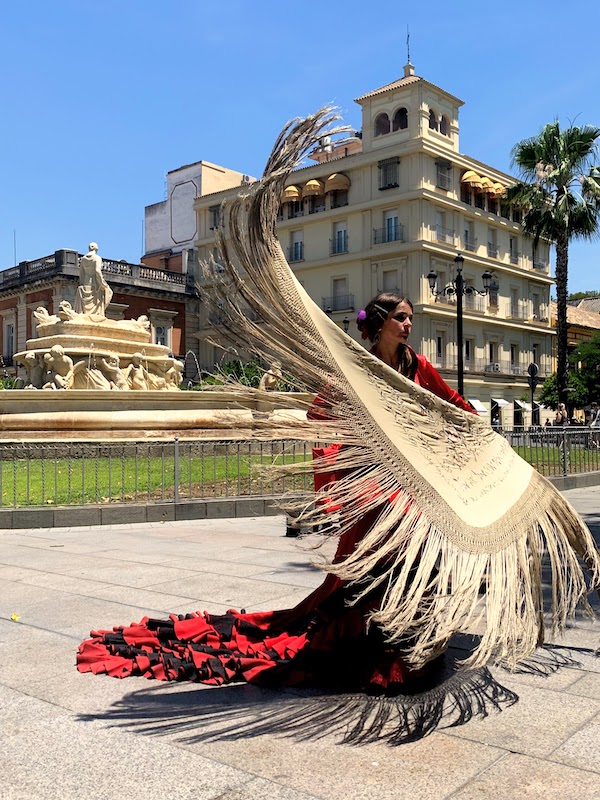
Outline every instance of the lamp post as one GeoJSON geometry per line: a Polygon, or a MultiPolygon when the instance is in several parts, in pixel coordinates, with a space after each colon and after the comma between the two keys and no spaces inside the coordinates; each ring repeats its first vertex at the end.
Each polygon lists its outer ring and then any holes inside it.
{"type": "Polygon", "coordinates": [[[439,295],[456,296],[457,314],[457,336],[458,358],[457,364],[458,380],[458,393],[464,397],[464,353],[463,330],[463,296],[475,294],[488,295],[493,277],[488,269],[482,275],[484,290],[479,290],[465,283],[462,272],[465,258],[459,253],[454,260],[456,272],[455,279],[439,291],[436,287],[438,275],[433,269],[427,277],[432,295],[439,295]]]}
{"type": "Polygon", "coordinates": [[[348,317],[346,316],[345,316],[342,321],[343,331],[347,334],[349,330],[350,321],[348,317]]]}

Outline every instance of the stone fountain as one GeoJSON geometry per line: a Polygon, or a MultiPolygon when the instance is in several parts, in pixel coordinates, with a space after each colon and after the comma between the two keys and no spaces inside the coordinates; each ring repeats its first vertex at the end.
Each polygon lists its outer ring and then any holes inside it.
{"type": "MultiPolygon", "coordinates": [[[[280,367],[276,364],[266,373],[257,399],[243,403],[225,388],[208,391],[179,391],[184,365],[172,356],[166,346],[152,344],[148,317],[115,321],[104,315],[113,293],[104,277],[97,245],[92,242],[88,253],[80,259],[80,275],[74,308],[66,301],[60,303],[57,315],[39,307],[35,313],[38,337],[27,341],[26,350],[15,355],[13,359],[25,367],[27,374],[22,389],[0,391],[0,441],[58,440],[63,441],[169,439],[246,439],[265,416],[281,414],[293,429],[305,416],[305,410],[290,409],[285,396],[275,390],[281,377],[280,367]]],[[[307,399],[298,394],[294,396],[300,402],[307,399]]]]}
{"type": "Polygon", "coordinates": [[[23,386],[28,389],[85,390],[150,390],[178,390],[183,371],[183,364],[174,358],[166,346],[151,343],[150,325],[147,316],[142,316],[135,320],[112,320],[106,317],[105,312],[113,294],[104,277],[97,244],[91,243],[88,253],[80,259],[80,273],[74,308],[68,301],[61,301],[57,314],[51,314],[42,306],[33,313],[37,323],[37,338],[28,340],[25,351],[16,354],[13,359],[25,367],[27,378],[23,386]]]}

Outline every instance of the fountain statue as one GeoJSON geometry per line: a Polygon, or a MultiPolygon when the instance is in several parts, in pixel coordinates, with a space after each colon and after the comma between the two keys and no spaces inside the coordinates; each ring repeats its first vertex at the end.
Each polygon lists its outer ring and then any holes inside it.
{"type": "Polygon", "coordinates": [[[177,390],[182,380],[183,366],[165,346],[151,343],[150,323],[146,315],[131,320],[114,320],[107,318],[105,313],[113,294],[102,272],[102,260],[98,253],[98,244],[91,242],[88,253],[79,259],[79,280],[74,307],[66,300],[61,301],[57,314],[51,314],[41,306],[34,311],[38,337],[27,341],[26,351],[14,355],[15,361],[23,365],[27,373],[23,388],[57,390],[86,389],[127,391],[177,390]]]}

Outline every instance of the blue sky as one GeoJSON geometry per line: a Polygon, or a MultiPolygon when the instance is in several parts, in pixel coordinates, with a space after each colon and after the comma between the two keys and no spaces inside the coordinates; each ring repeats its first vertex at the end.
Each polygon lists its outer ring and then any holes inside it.
{"type": "MultiPolygon", "coordinates": [[[[360,127],[360,109],[353,98],[400,77],[406,58],[406,27],[410,26],[411,59],[418,74],[466,101],[460,116],[462,152],[509,172],[512,144],[535,133],[548,121],[600,124],[600,61],[588,33],[597,30],[600,16],[595,0],[569,4],[559,0],[505,0],[495,5],[469,0],[452,4],[435,0],[419,4],[394,1],[299,4],[260,0],[209,2],[201,0],[25,0],[3,5],[0,18],[0,107],[4,115],[0,143],[0,269],[14,264],[14,231],[18,261],[39,257],[65,246],[83,251],[91,240],[98,241],[103,256],[138,261],[141,254],[144,206],[164,199],[165,172],[202,158],[258,177],[277,133],[287,119],[310,112],[329,101],[339,105],[349,125],[360,127]]],[[[600,243],[572,245],[569,290],[600,289],[600,243]]]]}

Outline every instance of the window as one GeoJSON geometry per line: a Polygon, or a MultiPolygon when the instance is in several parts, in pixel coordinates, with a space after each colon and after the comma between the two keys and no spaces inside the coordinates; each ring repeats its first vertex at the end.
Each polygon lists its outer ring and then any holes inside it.
{"type": "Polygon", "coordinates": [[[540,295],[537,293],[532,293],[532,310],[534,319],[539,320],[541,315],[540,312],[540,295]]]}
{"type": "Polygon", "coordinates": [[[444,136],[449,136],[449,122],[447,116],[443,115],[440,120],[439,130],[444,136]]]}
{"type": "Polygon", "coordinates": [[[348,238],[347,225],[346,220],[342,222],[338,222],[334,224],[334,235],[332,240],[330,240],[330,254],[336,254],[348,252],[348,238]]]}
{"type": "Polygon", "coordinates": [[[488,360],[491,365],[497,363],[497,356],[498,348],[496,342],[488,342],[488,360]]]}
{"type": "Polygon", "coordinates": [[[8,365],[9,360],[12,364],[12,358],[14,354],[15,344],[15,327],[14,322],[5,322],[4,325],[3,357],[6,365],[8,365]]]}
{"type": "Polygon", "coordinates": [[[400,160],[398,156],[378,161],[379,179],[379,189],[382,190],[393,188],[399,186],[399,168],[400,160]]]}
{"type": "Polygon", "coordinates": [[[321,195],[313,195],[308,198],[308,213],[311,214],[318,213],[326,210],[325,196],[321,195]]]}
{"type": "Polygon", "coordinates": [[[483,192],[475,191],[475,201],[474,206],[482,210],[485,208],[485,196],[483,192]]]}
{"type": "Polygon", "coordinates": [[[408,113],[406,108],[400,108],[395,112],[393,120],[393,125],[392,127],[393,131],[402,130],[408,128],[408,113]]]}
{"type": "Polygon", "coordinates": [[[149,308],[148,315],[151,326],[152,342],[157,345],[162,345],[168,347],[171,351],[173,348],[173,333],[174,321],[177,316],[177,312],[164,309],[154,308],[149,308]]]}
{"type": "Polygon", "coordinates": [[[436,222],[435,226],[436,238],[437,241],[449,244],[454,244],[454,230],[450,229],[446,227],[446,213],[437,210],[435,216],[436,222]]]}
{"type": "Polygon", "coordinates": [[[522,214],[521,210],[517,208],[513,208],[512,215],[512,221],[516,223],[520,224],[522,219],[522,214]]]}
{"type": "Polygon", "coordinates": [[[512,236],[509,239],[509,251],[510,263],[517,265],[519,261],[518,242],[516,237],[512,236]]]}
{"type": "Polygon", "coordinates": [[[493,258],[498,258],[497,238],[497,234],[496,230],[492,228],[488,228],[488,257],[493,258]]]}
{"type": "Polygon", "coordinates": [[[432,130],[438,130],[438,122],[436,113],[431,109],[430,108],[429,115],[429,129],[432,130]]]}
{"type": "Polygon", "coordinates": [[[510,314],[511,318],[515,319],[519,318],[519,308],[518,293],[518,289],[514,287],[510,289],[510,314]]]}
{"type": "Polygon", "coordinates": [[[381,113],[376,117],[375,122],[375,129],[374,133],[375,137],[376,137],[390,133],[390,121],[387,113],[381,113]]]}
{"type": "Polygon", "coordinates": [[[382,271],[382,292],[396,292],[398,289],[398,273],[397,269],[391,269],[382,271]]]}
{"type": "Polygon", "coordinates": [[[290,235],[289,261],[292,262],[302,261],[304,259],[303,244],[303,231],[292,231],[290,235]]]}
{"type": "Polygon", "coordinates": [[[398,214],[396,210],[391,211],[386,211],[384,215],[384,221],[385,241],[387,242],[398,241],[399,237],[399,227],[398,214]]]}
{"type": "Polygon", "coordinates": [[[303,216],[303,204],[301,200],[296,200],[288,203],[288,219],[291,219],[303,216]]]}
{"type": "Polygon", "coordinates": [[[216,205],[209,208],[209,227],[211,231],[219,227],[220,223],[220,206],[216,205]]]}
{"type": "Polygon", "coordinates": [[[488,212],[493,214],[497,214],[498,208],[498,203],[497,201],[494,197],[488,196],[488,212]]]}
{"type": "Polygon", "coordinates": [[[519,358],[519,349],[517,344],[510,344],[510,362],[511,370],[514,374],[518,374],[519,358]]]}
{"type": "Polygon", "coordinates": [[[159,325],[154,328],[154,344],[165,346],[168,346],[168,331],[167,327],[163,325],[159,325]]]}
{"type": "Polygon", "coordinates": [[[474,340],[470,339],[464,339],[464,368],[467,370],[473,368],[474,340]]]}
{"type": "Polygon", "coordinates": [[[538,343],[533,343],[532,346],[532,357],[533,363],[537,364],[539,367],[540,361],[540,344],[538,343]]]}
{"type": "Polygon", "coordinates": [[[436,186],[445,190],[449,190],[452,185],[452,164],[448,161],[444,159],[439,159],[435,161],[436,167],[436,186]]]}
{"type": "Polygon", "coordinates": [[[438,367],[444,367],[445,354],[446,348],[445,336],[445,332],[438,331],[436,334],[436,342],[435,365],[438,367]]]}
{"type": "Polygon", "coordinates": [[[498,282],[494,280],[490,285],[488,293],[489,302],[489,306],[497,309],[499,300],[499,287],[498,282]]]}
{"type": "Polygon", "coordinates": [[[464,247],[466,251],[471,252],[476,252],[477,248],[477,241],[474,235],[474,225],[472,221],[466,221],[464,231],[464,247]]]}
{"type": "Polygon", "coordinates": [[[331,201],[331,208],[343,207],[348,205],[348,190],[335,190],[330,193],[331,201]]]}
{"type": "Polygon", "coordinates": [[[471,205],[473,201],[472,197],[472,193],[471,189],[469,185],[462,183],[461,186],[461,201],[466,204],[471,205]]]}
{"type": "Polygon", "coordinates": [[[500,208],[500,216],[506,219],[510,219],[510,205],[507,203],[501,203],[500,208]]]}

